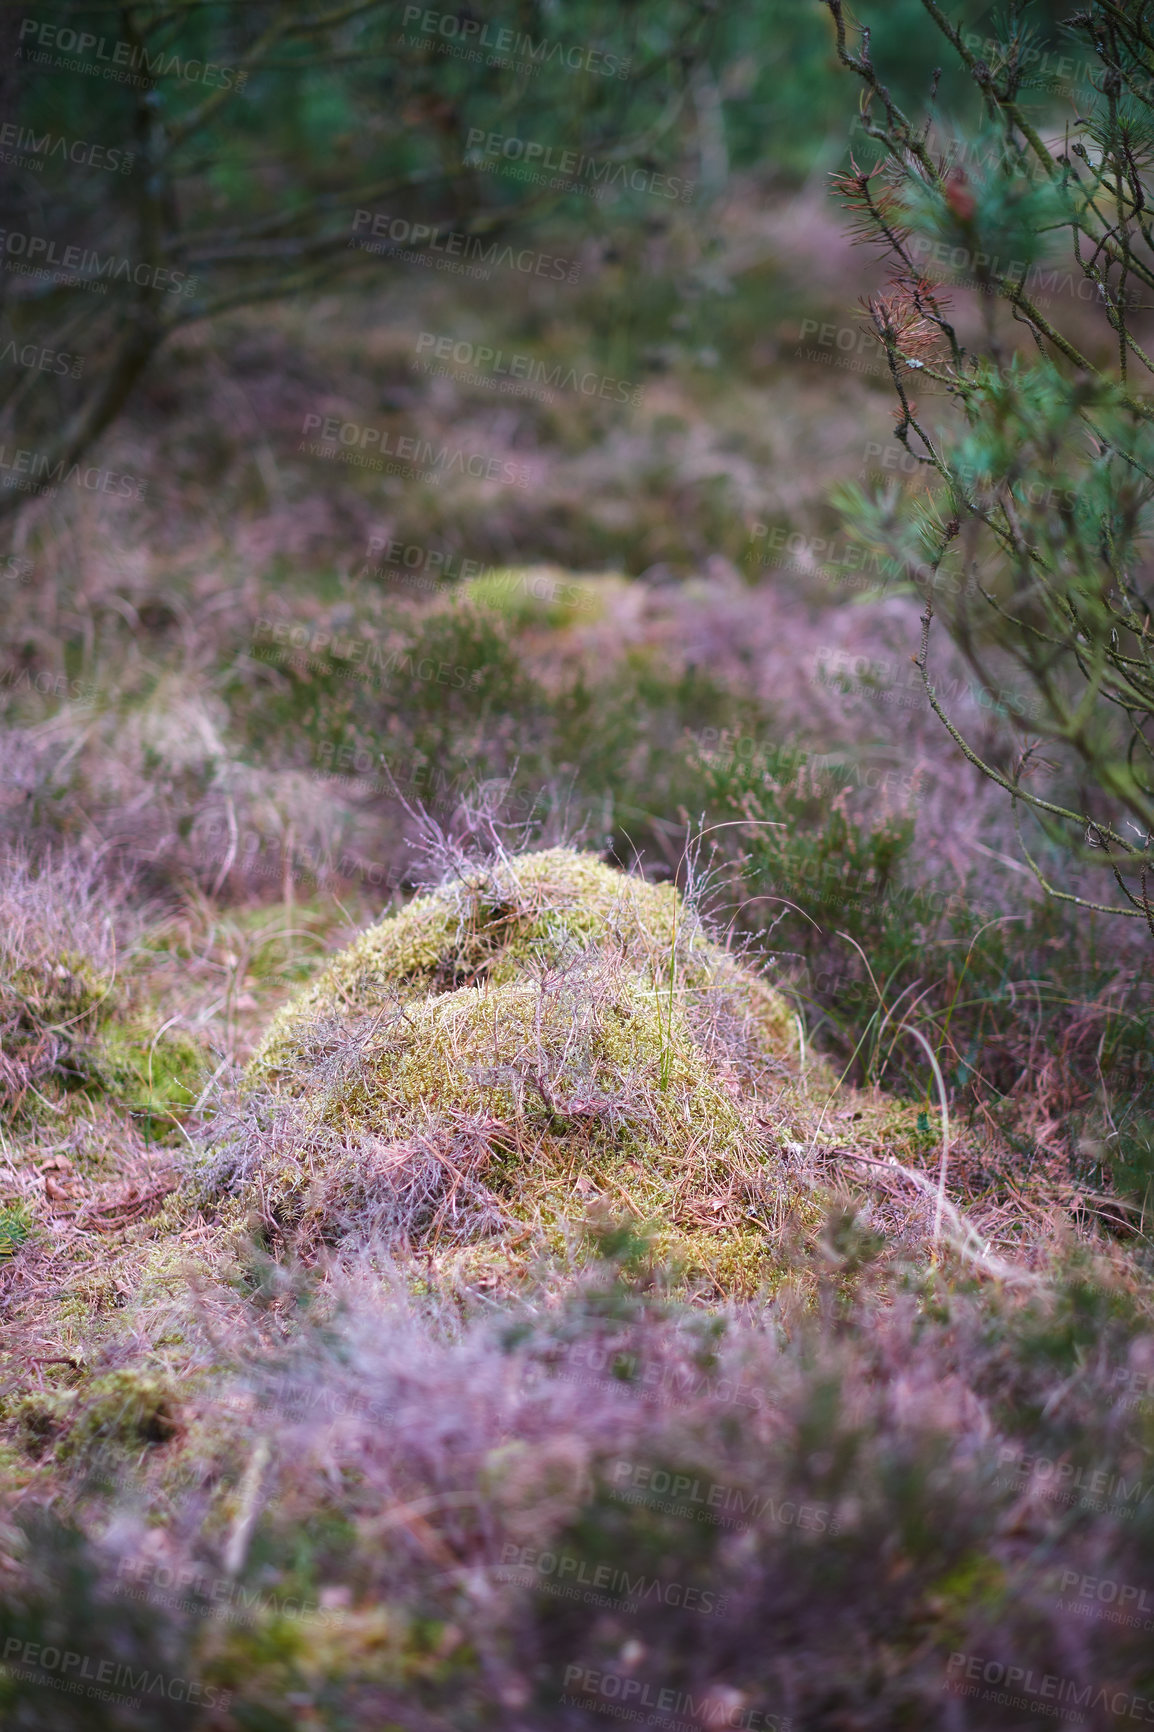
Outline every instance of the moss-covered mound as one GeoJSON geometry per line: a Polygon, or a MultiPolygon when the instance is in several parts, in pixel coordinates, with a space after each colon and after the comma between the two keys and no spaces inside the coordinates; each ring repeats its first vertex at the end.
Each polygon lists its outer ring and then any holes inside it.
{"type": "Polygon", "coordinates": [[[202,1179],[207,1193],[258,1202],[270,1226],[307,1246],[361,1232],[434,1250],[470,1244],[504,1256],[529,1238],[560,1248],[566,1226],[597,1201],[657,1224],[665,1248],[727,1290],[746,1288],[768,1272],[767,1256],[782,1200],[777,1135],[790,1135],[798,1039],[793,1015],[782,998],[711,940],[672,886],[650,884],[569,849],[553,849],[473,866],[367,930],[277,1015],[249,1067],[249,1116],[242,1131],[212,1154],[202,1179]]]}

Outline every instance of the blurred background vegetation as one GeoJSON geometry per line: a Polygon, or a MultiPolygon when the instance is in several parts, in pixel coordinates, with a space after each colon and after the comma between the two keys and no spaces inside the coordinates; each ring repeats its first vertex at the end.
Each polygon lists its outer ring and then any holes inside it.
{"type": "MultiPolygon", "coordinates": [[[[10,273],[47,257],[32,237],[85,249],[86,260],[66,275],[108,289],[77,306],[76,282],[10,274],[3,290],[13,333],[86,354],[82,379],[52,375],[16,392],[21,431],[38,431],[71,457],[104,428],[170,334],[233,307],[380,281],[381,267],[350,245],[358,208],[477,239],[550,231],[628,259],[640,232],[692,229],[706,270],[715,246],[710,211],[736,176],[755,171],[764,190],[780,193],[845,162],[849,103],[831,52],[829,22],[818,5],[769,4],[740,18],[697,0],[664,5],[505,6],[485,14],[390,4],[287,8],[259,4],[56,8],[49,20],[4,9],[4,80],[19,172],[7,178],[2,202],[10,273]],[[563,153],[598,164],[518,182],[519,169],[558,162],[563,153]],[[652,189],[658,173],[694,190],[688,199],[652,189]],[[104,155],[73,151],[75,140],[104,145],[104,155]],[[167,276],[134,281],[141,261],[167,276]]],[[[672,282],[637,281],[603,313],[605,359],[634,372],[683,308],[672,282]]],[[[874,33],[898,95],[911,101],[928,86],[938,46],[922,27],[917,0],[894,0],[874,33]]],[[[729,361],[746,335],[710,305],[704,316],[711,345],[729,361]]],[[[964,117],[973,91],[956,66],[945,68],[940,100],[964,117]]]]}

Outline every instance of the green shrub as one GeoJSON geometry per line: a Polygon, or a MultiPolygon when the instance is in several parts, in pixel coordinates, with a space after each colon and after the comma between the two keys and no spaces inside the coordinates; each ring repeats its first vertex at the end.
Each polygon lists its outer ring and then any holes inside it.
{"type": "Polygon", "coordinates": [[[916,127],[890,90],[868,33],[870,6],[851,33],[840,0],[826,0],[837,27],[840,58],[862,82],[863,130],[878,151],[874,166],[854,167],[839,182],[862,235],[881,244],[892,271],[888,289],[869,302],[869,325],[888,357],[899,404],[896,433],[930,484],[925,498],[903,503],[892,493],[853,500],[860,536],[899,557],[927,598],[919,663],[931,703],[962,751],[1011,796],[1018,823],[1027,815],[1064,853],[1074,889],[1059,886],[1033,835],[1022,834],[1023,855],[1051,894],[1154,925],[1150,873],[1154,863],[1154,597],[1144,545],[1154,521],[1154,372],[1134,319],[1154,283],[1154,249],[1145,215],[1154,185],[1154,30],[1142,5],[1092,3],[1068,21],[1081,58],[1094,69],[1075,89],[1051,91],[1038,104],[1030,75],[1040,55],[1024,6],[1016,4],[984,34],[950,24],[935,0],[923,0],[928,37],[936,32],[981,96],[986,126],[959,135],[936,108],[916,127]],[[1009,747],[1006,762],[984,760],[963,737],[935,693],[929,651],[934,617],[940,614],[984,686],[996,687],[1009,667],[1025,679],[1027,731],[1009,747]],[[979,333],[963,341],[950,301],[974,289],[983,315],[979,333]],[[1104,870],[1107,883],[1084,894],[1089,868],[1104,870]]]}

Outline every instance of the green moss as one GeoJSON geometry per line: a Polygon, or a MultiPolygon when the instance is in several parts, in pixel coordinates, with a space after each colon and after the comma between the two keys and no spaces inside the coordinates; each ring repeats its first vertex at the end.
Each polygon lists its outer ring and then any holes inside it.
{"type": "Polygon", "coordinates": [[[924,1616],[932,1623],[937,1640],[944,1647],[956,1649],[976,1626],[996,1627],[1010,1609],[1015,1593],[1015,1583],[1004,1563],[979,1549],[959,1558],[948,1571],[937,1579],[925,1597],[924,1616]]]}
{"type": "Polygon", "coordinates": [[[133,1450],[168,1442],[178,1431],[177,1406],[172,1389],[164,1377],[134,1368],[118,1370],[91,1381],[81,1397],[72,1396],[76,1408],[59,1451],[62,1456],[88,1457],[99,1446],[133,1450]]]}
{"type": "Polygon", "coordinates": [[[443,1246],[528,1225],[560,1253],[571,1222],[598,1196],[656,1224],[656,1248],[723,1290],[751,1290],[771,1274],[770,1242],[759,1201],[781,1188],[765,1119],[790,1115],[798,1044],[795,1017],[781,996],[715,945],[671,885],[653,885],[570,849],[551,849],[482,865],[369,928],[277,1015],[248,1069],[249,1087],[297,1102],[293,1135],[270,1142],[259,1164],[261,1201],[273,1223],[324,1240],[358,1224],[443,1246]]]}
{"type": "Polygon", "coordinates": [[[202,1047],[187,1033],[176,1027],[158,1035],[148,1023],[135,1020],[105,1024],[93,1053],[94,1074],[103,1090],[145,1124],[148,1135],[154,1140],[174,1130],[172,1121],[193,1104],[206,1078],[206,1056],[202,1047]]]}
{"type": "Polygon", "coordinates": [[[19,1250],[28,1240],[32,1232],[32,1218],[25,1203],[18,1202],[0,1208],[0,1264],[17,1254],[19,1250]]]}
{"type": "Polygon", "coordinates": [[[276,1016],[249,1069],[253,1080],[289,1072],[297,1035],[316,1019],[370,1011],[399,1000],[485,981],[494,986],[512,982],[531,965],[559,965],[590,944],[606,945],[628,957],[634,968],[647,966],[647,987],[666,977],[676,934],[682,988],[722,977],[764,1026],[764,1034],[792,1049],[797,1042],[791,1013],[784,1000],[737,967],[687,919],[675,889],[627,876],[592,857],[561,848],[532,853],[476,876],[474,881],[421,897],[368,929],[276,1016]]]}
{"type": "Polygon", "coordinates": [[[585,624],[604,610],[599,590],[602,586],[597,579],[583,581],[557,567],[493,568],[464,586],[468,600],[478,608],[500,612],[515,630],[534,625],[557,629],[581,620],[585,624]]]}
{"type": "Polygon", "coordinates": [[[5,1403],[5,1418],[13,1424],[17,1438],[28,1454],[38,1458],[64,1433],[77,1401],[77,1394],[75,1390],[38,1389],[5,1403]]]}
{"type": "Polygon", "coordinates": [[[166,1443],[179,1431],[177,1402],[172,1381],[162,1372],[137,1366],[92,1377],[81,1374],[80,1381],[69,1387],[34,1388],[9,1397],[4,1406],[4,1418],[18,1444],[29,1454],[37,1457],[54,1445],[57,1460],[89,1460],[96,1449],[139,1450],[143,1447],[166,1443]]]}
{"type": "Polygon", "coordinates": [[[115,985],[112,975],[105,976],[87,958],[75,952],[54,949],[34,960],[0,967],[0,1015],[7,1075],[0,1087],[0,1104],[16,1112],[24,1124],[34,1124],[47,1115],[56,1120],[57,1099],[44,1104],[46,1097],[56,1097],[91,1083],[89,1048],[96,1017],[114,1003],[115,985]]]}
{"type": "Polygon", "coordinates": [[[112,977],[103,975],[84,955],[62,950],[53,957],[14,969],[6,988],[23,1008],[24,1020],[34,1025],[70,1028],[88,1021],[97,1006],[106,1002],[113,988],[112,977]]]}

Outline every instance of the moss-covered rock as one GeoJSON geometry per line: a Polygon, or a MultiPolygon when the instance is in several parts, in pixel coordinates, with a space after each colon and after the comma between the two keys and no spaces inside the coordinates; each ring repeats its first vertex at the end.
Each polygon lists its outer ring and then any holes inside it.
{"type": "Polygon", "coordinates": [[[566,1225],[597,1199],[658,1223],[660,1247],[725,1288],[747,1288],[768,1272],[767,1211],[782,1201],[774,1130],[791,1126],[798,1039],[793,1014],[780,996],[713,941],[673,886],[651,884],[570,849],[552,849],[472,866],[364,932],[276,1017],[248,1069],[252,1118],[244,1133],[214,1152],[203,1176],[207,1192],[257,1200],[270,1224],[315,1243],[358,1231],[437,1248],[488,1240],[491,1247],[539,1234],[556,1250],[564,1244],[566,1225]]]}

